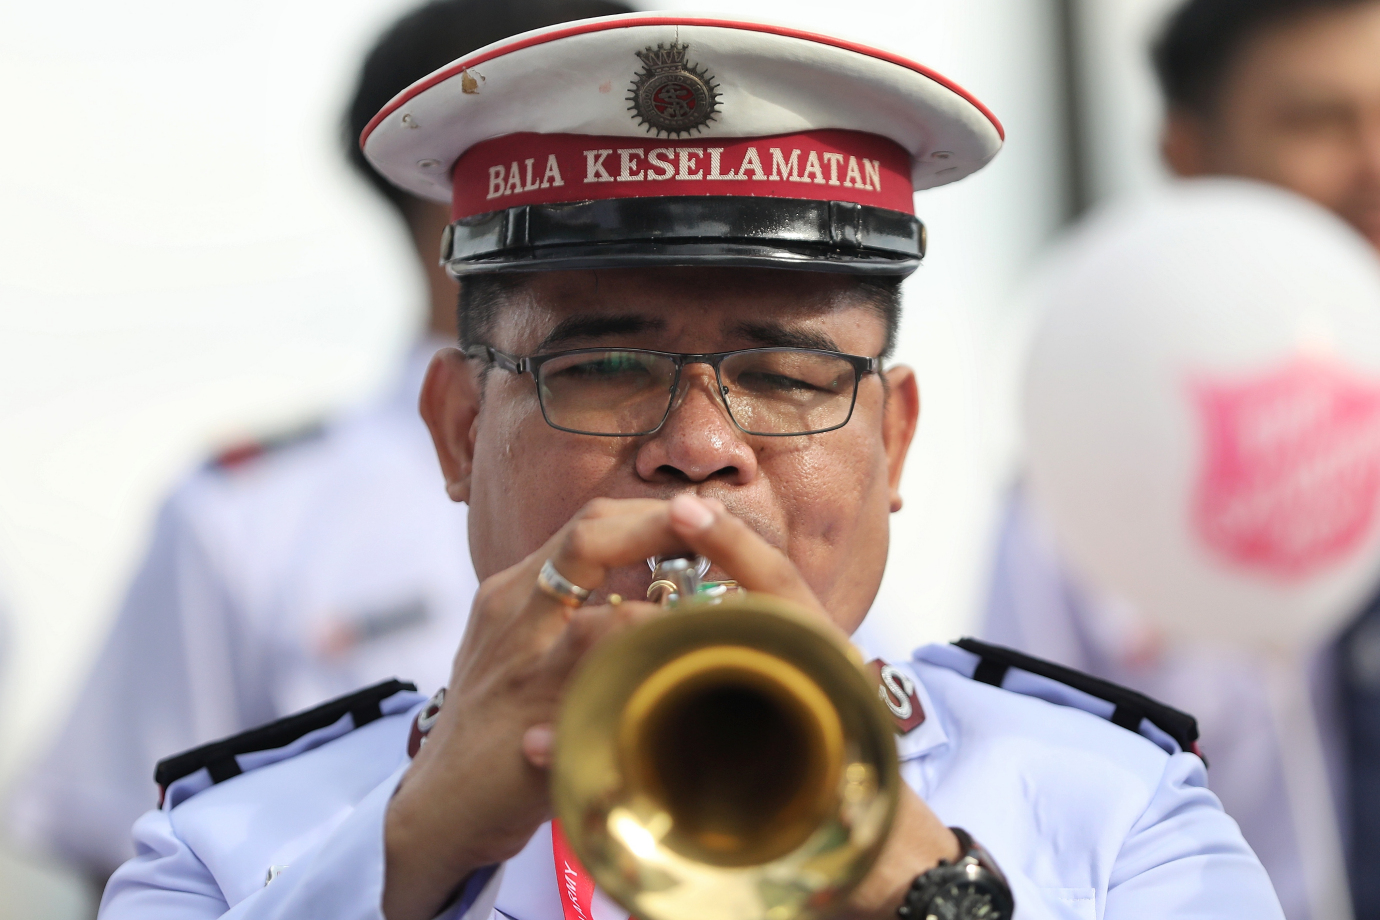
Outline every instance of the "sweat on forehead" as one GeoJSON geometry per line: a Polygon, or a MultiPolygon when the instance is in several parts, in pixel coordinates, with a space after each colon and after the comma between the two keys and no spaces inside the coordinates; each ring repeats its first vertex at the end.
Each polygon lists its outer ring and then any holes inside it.
{"type": "Polygon", "coordinates": [[[800,321],[834,311],[862,307],[877,317],[883,326],[882,355],[891,354],[900,312],[900,278],[867,279],[837,274],[758,269],[666,268],[475,275],[463,278],[458,313],[461,345],[490,344],[501,325],[509,335],[521,329],[526,345],[545,352],[617,335],[664,335],[687,323],[712,323],[722,335],[749,345],[788,345],[836,350],[836,343],[803,327],[800,321]]]}

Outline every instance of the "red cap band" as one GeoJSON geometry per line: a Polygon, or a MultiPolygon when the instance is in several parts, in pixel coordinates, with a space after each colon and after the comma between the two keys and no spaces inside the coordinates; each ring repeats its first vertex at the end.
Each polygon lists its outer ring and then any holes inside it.
{"type": "Polygon", "coordinates": [[[601,199],[685,196],[752,196],[850,202],[914,214],[910,155],[899,145],[875,134],[840,130],[816,130],[796,134],[757,138],[672,140],[664,138],[604,137],[567,134],[514,133],[471,146],[456,162],[453,174],[453,219],[520,206],[601,199]]]}

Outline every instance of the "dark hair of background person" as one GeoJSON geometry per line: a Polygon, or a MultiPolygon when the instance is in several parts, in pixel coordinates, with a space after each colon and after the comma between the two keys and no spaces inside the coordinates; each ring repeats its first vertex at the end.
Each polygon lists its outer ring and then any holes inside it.
{"type": "Polygon", "coordinates": [[[1267,28],[1315,13],[1360,6],[1378,0],[1188,0],[1172,14],[1152,47],[1152,61],[1164,96],[1170,107],[1204,115],[1211,113],[1224,80],[1237,55],[1250,40],[1267,28]]]}
{"type": "Polygon", "coordinates": [[[519,33],[573,20],[633,12],[631,7],[613,0],[434,0],[402,17],[384,33],[365,58],[354,94],[346,114],[343,139],[350,164],[408,220],[411,196],[386,181],[370,166],[360,149],[359,139],[368,122],[398,93],[436,70],[473,51],[519,33]]]}

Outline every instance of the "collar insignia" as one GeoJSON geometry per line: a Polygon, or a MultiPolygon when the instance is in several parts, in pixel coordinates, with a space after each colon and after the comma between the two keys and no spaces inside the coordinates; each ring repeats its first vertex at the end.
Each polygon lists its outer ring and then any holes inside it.
{"type": "Polygon", "coordinates": [[[897,734],[905,735],[917,728],[925,721],[926,716],[918,696],[914,682],[906,672],[879,659],[875,659],[867,664],[878,684],[878,696],[895,719],[897,734]]]}

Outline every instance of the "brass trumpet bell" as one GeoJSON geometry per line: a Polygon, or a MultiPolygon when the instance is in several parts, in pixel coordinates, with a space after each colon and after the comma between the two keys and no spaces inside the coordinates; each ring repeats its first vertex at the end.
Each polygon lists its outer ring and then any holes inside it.
{"type": "Polygon", "coordinates": [[[888,834],[900,789],[893,727],[856,652],[791,604],[761,595],[738,594],[715,604],[692,601],[610,639],[592,652],[569,687],[559,718],[552,786],[555,812],[577,856],[603,889],[640,920],[811,920],[833,914],[870,867],[888,834]]]}

